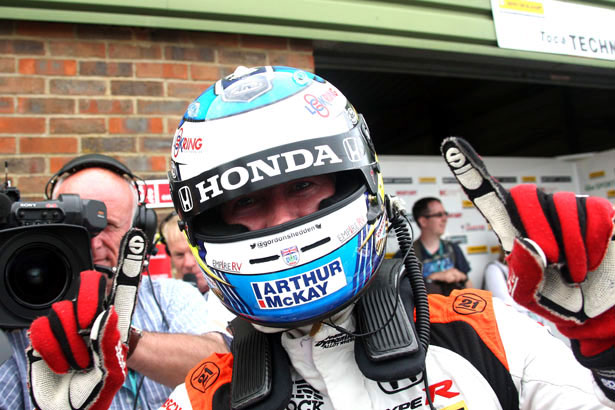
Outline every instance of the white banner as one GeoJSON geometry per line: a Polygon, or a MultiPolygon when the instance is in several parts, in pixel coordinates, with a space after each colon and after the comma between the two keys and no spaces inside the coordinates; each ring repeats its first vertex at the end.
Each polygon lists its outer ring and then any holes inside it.
{"type": "Polygon", "coordinates": [[[498,46],[503,48],[578,56],[615,61],[615,10],[610,9],[551,0],[491,0],[492,10],[495,26],[498,46]]]}

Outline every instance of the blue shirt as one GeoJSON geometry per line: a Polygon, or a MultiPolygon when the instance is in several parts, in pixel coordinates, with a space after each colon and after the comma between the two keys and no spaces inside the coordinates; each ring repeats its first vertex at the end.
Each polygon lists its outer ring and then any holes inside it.
{"type": "MultiPolygon", "coordinates": [[[[139,289],[137,302],[131,323],[140,329],[152,332],[202,334],[212,330],[207,318],[207,306],[205,299],[197,289],[188,283],[173,279],[156,279],[150,282],[149,278],[144,276],[139,289]],[[161,311],[163,311],[169,327],[165,324],[161,311]],[[154,292],[160,308],[153,296],[154,292]]],[[[27,387],[27,365],[24,351],[29,344],[27,329],[6,332],[14,352],[13,356],[0,367],[0,409],[33,409],[27,387]]],[[[170,395],[172,389],[144,377],[139,393],[139,409],[158,409],[170,395]]],[[[116,395],[109,409],[121,409],[130,410],[134,408],[135,392],[142,376],[130,370],[131,375],[116,395]]]]}

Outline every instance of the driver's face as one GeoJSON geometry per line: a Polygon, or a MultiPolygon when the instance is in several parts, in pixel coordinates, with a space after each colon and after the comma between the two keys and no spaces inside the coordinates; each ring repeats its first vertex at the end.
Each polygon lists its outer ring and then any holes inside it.
{"type": "Polygon", "coordinates": [[[310,214],[316,211],[321,201],[332,196],[335,192],[335,185],[333,179],[330,175],[321,175],[294,180],[240,197],[225,203],[222,207],[222,217],[227,224],[240,224],[245,226],[251,231],[275,226],[310,214]]]}

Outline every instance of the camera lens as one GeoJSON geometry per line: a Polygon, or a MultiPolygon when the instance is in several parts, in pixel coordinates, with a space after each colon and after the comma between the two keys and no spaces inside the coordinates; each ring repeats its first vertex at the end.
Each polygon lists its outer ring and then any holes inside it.
{"type": "Polygon", "coordinates": [[[62,297],[67,289],[72,276],[69,263],[58,249],[47,243],[30,243],[16,251],[10,258],[6,266],[5,275],[7,285],[17,302],[27,307],[43,308],[48,306],[62,297]]]}

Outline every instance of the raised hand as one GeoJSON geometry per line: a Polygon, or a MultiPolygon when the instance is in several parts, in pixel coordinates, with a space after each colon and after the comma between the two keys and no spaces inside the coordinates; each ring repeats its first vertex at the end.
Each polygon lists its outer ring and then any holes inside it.
{"type": "Polygon", "coordinates": [[[469,198],[493,228],[508,256],[509,273],[508,284],[511,295],[520,304],[555,323],[561,333],[570,338],[573,350],[580,363],[593,370],[596,379],[608,398],[615,401],[615,273],[614,211],[612,204],[604,198],[580,196],[567,192],[546,194],[529,184],[516,186],[508,192],[488,173],[483,162],[467,141],[457,137],[444,139],[441,149],[444,159],[469,198]]]}
{"type": "Polygon", "coordinates": [[[146,238],[141,230],[133,228],[125,234],[120,245],[119,261],[110,294],[106,297],[106,281],[102,274],[96,271],[81,271],[79,292],[75,300],[54,303],[48,316],[38,318],[32,323],[29,333],[31,344],[27,351],[29,388],[34,406],[39,410],[72,409],[107,409],[126,377],[126,359],[131,318],[135,305],[142,267],[146,252],[146,238]]]}

